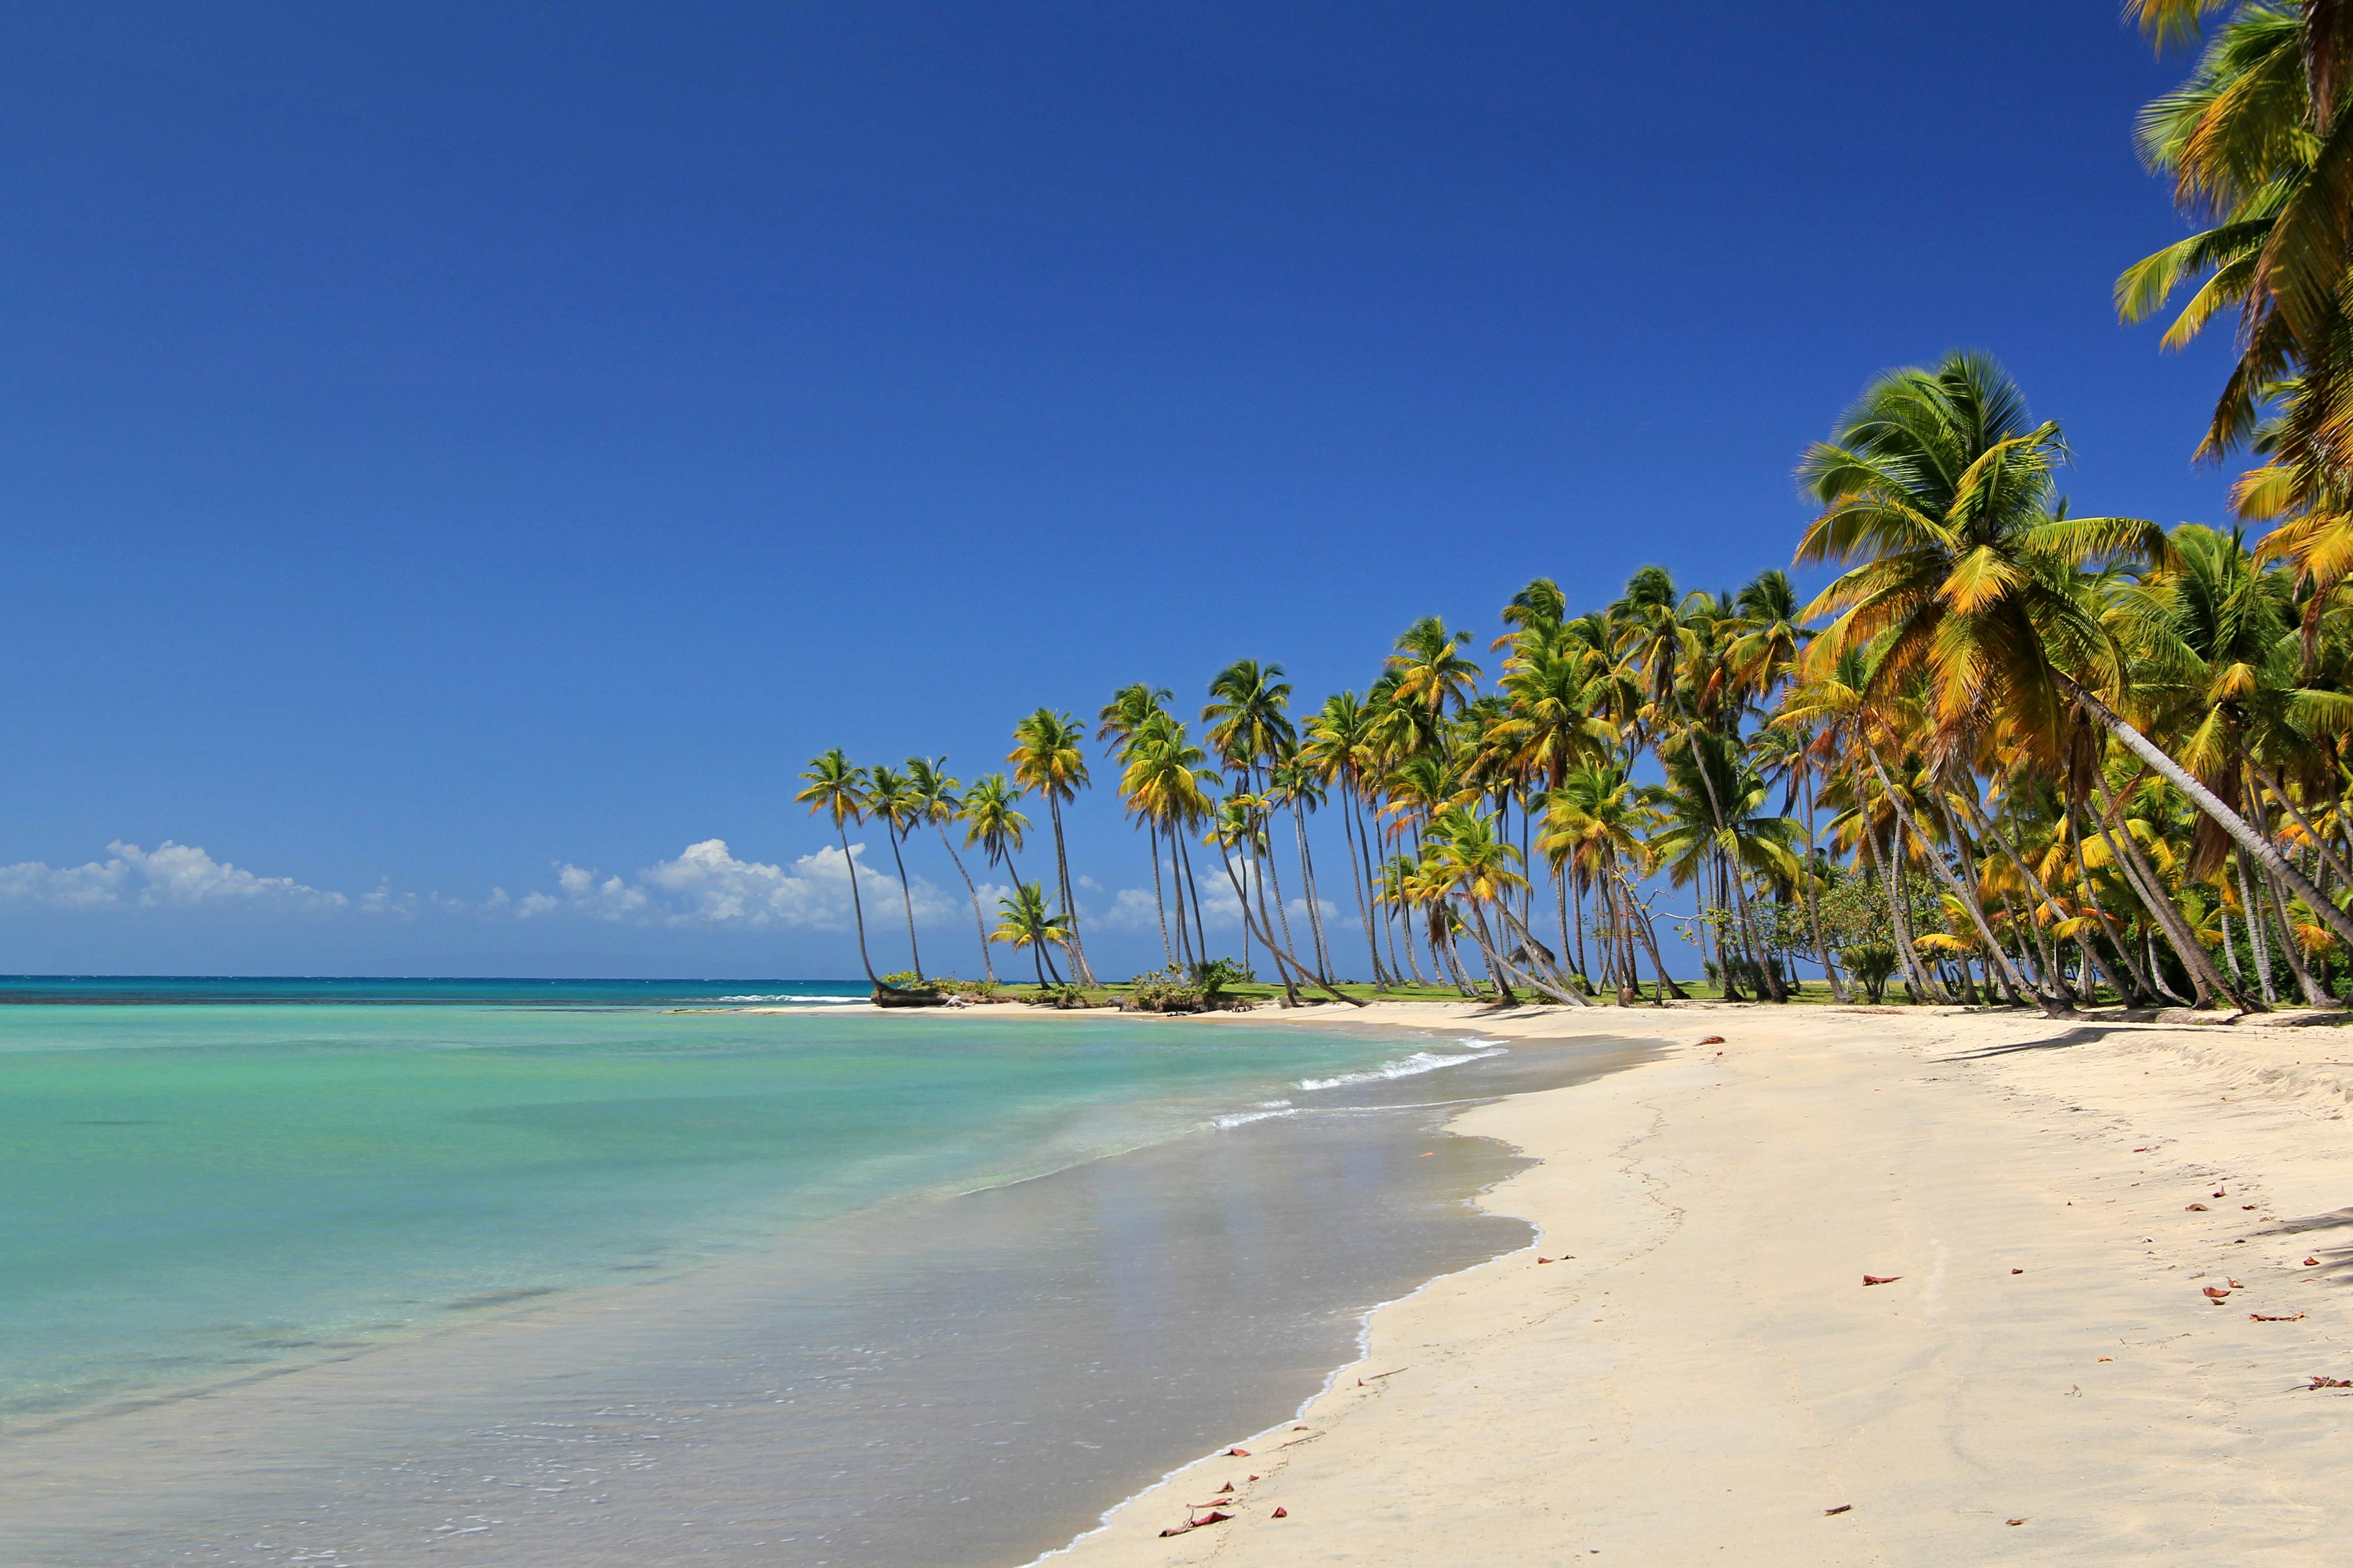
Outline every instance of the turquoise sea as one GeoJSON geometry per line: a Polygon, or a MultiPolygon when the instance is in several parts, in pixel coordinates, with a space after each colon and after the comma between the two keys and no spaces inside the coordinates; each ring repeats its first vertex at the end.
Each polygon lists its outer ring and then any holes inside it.
{"type": "MultiPolygon", "coordinates": [[[[0,1514],[33,1497],[58,1510],[0,1555],[45,1563],[399,1562],[406,1531],[437,1531],[497,1563],[593,1562],[676,1501],[658,1489],[631,1505],[533,1481],[547,1533],[445,1521],[425,1455],[468,1454],[453,1475],[538,1462],[543,1448],[486,1436],[525,1410],[535,1431],[654,1422],[676,1463],[686,1430],[733,1411],[743,1437],[709,1446],[692,1496],[761,1498],[708,1523],[702,1562],[894,1562],[892,1531],[956,1511],[958,1490],[1001,1457],[997,1426],[1082,1404],[1106,1424],[1083,1460],[1005,1540],[1034,1551],[1271,1392],[1293,1401],[1344,1353],[1353,1313],[1424,1277],[1516,1244],[1525,1227],[1472,1215],[1464,1200],[1514,1167],[1508,1151],[1434,1131],[1460,1096],[1563,1081],[1574,1065],[1465,1038],[1152,1019],[843,1014],[860,988],[796,982],[0,981],[0,1514]],[[362,1500],[389,1521],[264,1550],[261,1513],[298,1510],[311,1530],[362,1500]],[[938,1409],[934,1373],[886,1394],[880,1378],[914,1375],[947,1340],[972,1348],[938,1409]],[[128,1451],[156,1456],[120,1496],[86,1491],[128,1451]],[[1237,1386],[1180,1374],[1213,1342],[1237,1386]],[[853,1486],[836,1455],[896,1455],[853,1486]],[[799,1523],[758,1512],[803,1487],[799,1523]],[[213,1424],[201,1444],[174,1431],[195,1410],[213,1424]],[[498,1333],[527,1334],[530,1358],[494,1352],[498,1333]],[[940,1411],[954,1407],[969,1430],[948,1443],[940,1411]],[[311,1480],[290,1456],[334,1454],[311,1480]]],[[[640,1543],[612,1561],[670,1561],[640,1543]]]]}

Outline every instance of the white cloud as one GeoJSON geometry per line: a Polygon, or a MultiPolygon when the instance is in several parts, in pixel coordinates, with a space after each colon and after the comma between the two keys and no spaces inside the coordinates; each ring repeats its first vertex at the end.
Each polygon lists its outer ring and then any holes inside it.
{"type": "MultiPolygon", "coordinates": [[[[852,919],[849,863],[839,848],[829,846],[794,860],[790,868],[737,858],[722,838],[691,844],[677,857],[643,868],[634,880],[559,862],[556,890],[531,893],[512,902],[522,919],[567,913],[617,922],[680,927],[848,929],[852,919]]],[[[869,920],[903,918],[895,869],[871,865],[862,843],[850,846],[869,920]]],[[[944,919],[969,918],[969,903],[961,896],[952,898],[918,876],[909,889],[918,925],[935,925],[944,919]]],[[[505,900],[503,891],[493,891],[493,907],[505,900]]]]}
{"type": "Polygon", "coordinates": [[[282,877],[263,877],[212,857],[203,848],[165,840],[153,851],[118,841],[107,846],[111,858],[62,868],[34,861],[0,867],[0,905],[81,910],[222,908],[324,912],[351,908],[351,900],[340,893],[318,889],[282,877]]]}

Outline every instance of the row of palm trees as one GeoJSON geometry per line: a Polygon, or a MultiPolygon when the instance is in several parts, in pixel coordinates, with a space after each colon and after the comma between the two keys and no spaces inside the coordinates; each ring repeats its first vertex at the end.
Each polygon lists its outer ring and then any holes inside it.
{"type": "MultiPolygon", "coordinates": [[[[2344,586],[2260,555],[2241,532],[2072,513],[2055,488],[2064,443],[1989,359],[1959,354],[1878,379],[1799,469],[1819,512],[1797,543],[1797,562],[1844,568],[1809,605],[1776,570],[1731,593],[1681,592],[1662,568],[1643,568],[1607,606],[1574,615],[1556,583],[1534,581],[1505,606],[1492,686],[1465,633],[1431,617],[1407,628],[1370,686],[1298,711],[1280,665],[1240,659],[1210,680],[1193,731],[1166,688],[1136,683],[1112,694],[1097,723],[1123,807],[1148,842],[1164,956],[1176,969],[1209,962],[1208,910],[1240,923],[1245,963],[1261,952],[1288,996],[1344,994],[1310,817],[1337,815],[1364,961],[1377,988],[1414,983],[1580,1004],[1593,994],[1679,995],[1660,928],[1662,900],[1726,994],[1786,997],[1803,963],[1844,997],[1849,959],[1884,942],[1912,995],[1944,1000],[2000,999],[2061,1012],[2109,994],[2130,1002],[2324,1002],[2353,939],[2344,673],[2353,626],[2344,586]]],[[[833,751],[812,763],[801,799],[845,825],[870,818],[885,828],[921,974],[903,841],[930,825],[964,873],[951,826],[1015,883],[992,931],[966,873],[985,964],[992,938],[1030,948],[1041,984],[1059,949],[1074,984],[1092,984],[1064,848],[1063,807],[1091,784],[1086,734],[1070,715],[1041,708],[1016,726],[1011,769],[963,790],[938,760],[860,770],[833,751]],[[1054,841],[1053,894],[1013,873],[1031,794],[1046,800],[1054,841]]]]}
{"type": "MultiPolygon", "coordinates": [[[[1685,940],[1726,995],[1783,999],[1808,968],[1842,998],[1892,977],[1922,1000],[2000,1000],[2061,1012],[2103,998],[2249,1007],[2334,1001],[2353,952],[2349,654],[2353,649],[2353,0],[2130,0],[2161,46],[2211,33],[2187,82],[2144,112],[2140,145],[2199,230],[2125,272],[2116,302],[2134,320],[2191,290],[2165,342],[2179,347],[2227,310],[2237,314],[2240,349],[2200,453],[2249,452],[2230,530],[2075,512],[2057,487],[2068,448],[1992,360],[1967,353],[1877,378],[1798,468],[1812,512],[1792,565],[1836,573],[1810,602],[1776,569],[1731,592],[1682,592],[1663,568],[1643,568],[1606,605],[1575,610],[1559,584],[1538,578],[1504,605],[1492,682],[1467,633],[1430,617],[1408,627],[1366,687],[1297,709],[1280,665],[1241,659],[1215,676],[1191,724],[1166,688],[1139,683],[1114,692],[1097,726],[1123,806],[1149,845],[1164,954],[1173,968],[1209,962],[1208,908],[1240,923],[1245,963],[1263,952],[1289,998],[1341,991],[1310,818],[1336,816],[1371,980],[1563,1000],[1680,994],[1664,948],[1685,940]],[[1197,868],[1223,888],[1205,905],[1197,868]]],[[[1041,708],[1017,726],[1011,770],[961,794],[937,763],[860,772],[833,752],[813,763],[804,798],[842,825],[870,816],[886,827],[915,941],[902,844],[927,821],[1010,868],[1027,794],[1045,798],[1054,831],[1054,897],[1021,879],[984,939],[1015,941],[1091,984],[1063,842],[1062,811],[1090,782],[1084,732],[1070,715],[1041,708]]]]}

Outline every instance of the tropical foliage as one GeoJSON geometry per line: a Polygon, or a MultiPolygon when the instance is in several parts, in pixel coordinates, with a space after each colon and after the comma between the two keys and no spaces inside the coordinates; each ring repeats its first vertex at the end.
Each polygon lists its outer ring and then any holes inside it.
{"type": "MultiPolygon", "coordinates": [[[[1725,591],[1693,590],[1646,566],[1614,594],[1536,578],[1510,597],[1491,643],[1432,616],[1408,626],[1358,689],[1303,703],[1281,664],[1242,658],[1208,678],[1197,711],[1145,680],[1111,692],[1092,739],[1148,860],[1162,965],[1136,992],[1153,1006],[1195,1006],[1261,961],[1287,1001],[1427,984],[1503,1000],[1670,999],[1695,967],[1728,997],[1780,1000],[1813,988],[1844,999],[2000,1003],[2060,1013],[2103,1001],[2251,1007],[2337,1000],[2353,966],[2353,0],[2132,0],[2128,9],[2161,47],[2200,45],[2186,82],[2143,114],[2138,143],[2196,229],[2125,271],[2116,299],[2129,320],[2182,302],[2164,343],[2176,348],[2230,313],[2239,348],[2209,423],[2183,438],[2211,460],[2245,453],[2229,527],[2158,524],[2070,504],[2065,436],[1989,355],[1968,352],[1877,376],[1796,465],[1810,519],[1792,543],[1810,595],[1776,568],[1725,591]]],[[[1039,984],[1093,985],[1065,837],[1065,809],[1093,784],[1087,736],[1069,713],[1042,706],[1015,726],[1010,771],[962,788],[938,758],[861,771],[833,751],[811,763],[799,798],[833,820],[866,944],[849,824],[879,824],[901,883],[913,973],[923,973],[902,847],[922,827],[955,825],[1013,885],[993,930],[958,856],[983,941],[1029,949],[1039,984]],[[1017,873],[1030,796],[1044,803],[1054,865],[1036,881],[1017,873]]]]}

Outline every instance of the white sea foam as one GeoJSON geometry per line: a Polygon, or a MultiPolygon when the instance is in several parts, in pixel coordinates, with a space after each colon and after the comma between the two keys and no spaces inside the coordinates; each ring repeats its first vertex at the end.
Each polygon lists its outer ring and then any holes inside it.
{"type": "Polygon", "coordinates": [[[724,995],[715,998],[717,1002],[760,1004],[792,1003],[816,1005],[854,1005],[864,1002],[866,998],[858,996],[792,994],[724,995]]]}
{"type": "Polygon", "coordinates": [[[1417,1052],[1409,1057],[1388,1062],[1376,1068],[1324,1079],[1301,1079],[1298,1086],[1302,1090],[1314,1091],[1367,1082],[1414,1076],[1468,1062],[1484,1059],[1504,1053],[1500,1042],[1474,1040],[1466,1043],[1484,1048],[1461,1053],[1417,1052]]]}
{"type": "Polygon", "coordinates": [[[1280,1109],[1264,1109],[1254,1111],[1233,1113],[1214,1118],[1213,1125],[1220,1130],[1227,1130],[1270,1119],[1291,1117],[1299,1114],[1297,1108],[1287,1107],[1280,1109]]]}

